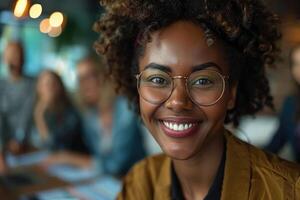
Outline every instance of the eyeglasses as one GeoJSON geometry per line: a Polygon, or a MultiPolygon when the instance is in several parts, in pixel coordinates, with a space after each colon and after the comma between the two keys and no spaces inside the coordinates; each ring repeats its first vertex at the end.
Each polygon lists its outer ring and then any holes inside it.
{"type": "Polygon", "coordinates": [[[187,93],[192,101],[196,104],[203,106],[209,106],[214,104],[218,102],[222,97],[224,93],[225,89],[226,81],[229,77],[221,75],[218,71],[209,69],[205,69],[201,70],[191,73],[188,77],[182,76],[174,76],[172,77],[167,73],[161,70],[149,68],[136,75],[137,81],[137,85],[138,91],[141,97],[148,102],[154,104],[160,104],[168,100],[172,93],[174,89],[174,79],[185,79],[185,84],[187,93]]]}

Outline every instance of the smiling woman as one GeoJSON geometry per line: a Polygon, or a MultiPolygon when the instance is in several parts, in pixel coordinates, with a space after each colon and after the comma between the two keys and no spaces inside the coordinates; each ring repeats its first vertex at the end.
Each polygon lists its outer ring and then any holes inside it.
{"type": "Polygon", "coordinates": [[[169,0],[159,1],[119,0],[115,1],[103,0],[102,5],[106,8],[106,12],[94,26],[101,35],[95,46],[98,53],[103,54],[109,64],[109,69],[121,92],[139,104],[139,113],[147,127],[165,154],[149,158],[136,165],[125,179],[123,189],[118,199],[228,199],[300,199],[299,166],[281,160],[237,139],[224,128],[224,124],[232,122],[236,126],[241,116],[248,114],[254,114],[265,106],[273,107],[264,67],[273,65],[279,51],[276,43],[280,37],[277,25],[278,20],[259,0],[212,0],[189,1],[169,0]]]}

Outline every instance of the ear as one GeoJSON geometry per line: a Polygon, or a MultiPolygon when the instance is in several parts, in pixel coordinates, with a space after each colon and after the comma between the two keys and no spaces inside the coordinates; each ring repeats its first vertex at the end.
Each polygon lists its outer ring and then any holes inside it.
{"type": "Polygon", "coordinates": [[[238,82],[234,82],[236,83],[232,83],[229,88],[229,97],[227,106],[227,110],[230,110],[234,108],[235,106],[237,91],[238,86],[238,82]]]}

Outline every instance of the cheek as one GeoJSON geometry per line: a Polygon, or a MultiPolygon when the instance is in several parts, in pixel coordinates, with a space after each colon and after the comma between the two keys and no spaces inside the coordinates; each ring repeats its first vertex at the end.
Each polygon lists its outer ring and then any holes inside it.
{"type": "Polygon", "coordinates": [[[139,98],[140,113],[141,117],[145,124],[147,128],[151,131],[153,128],[152,126],[154,121],[153,120],[154,117],[153,117],[157,108],[157,106],[149,103],[144,100],[141,98],[139,98]]]}
{"type": "Polygon", "coordinates": [[[210,123],[219,124],[223,125],[223,123],[225,119],[228,108],[228,105],[230,101],[229,95],[228,94],[224,94],[226,95],[218,102],[214,105],[213,106],[203,107],[202,109],[206,115],[206,116],[209,122],[210,121],[212,122],[210,123]]]}
{"type": "Polygon", "coordinates": [[[211,122],[212,124],[216,124],[219,123],[223,124],[223,122],[225,118],[227,109],[222,104],[218,103],[212,106],[208,107],[201,108],[206,115],[207,120],[211,122]]]}
{"type": "Polygon", "coordinates": [[[150,117],[152,112],[151,106],[141,98],[139,98],[140,113],[143,120],[147,127],[148,125],[148,121],[150,121],[150,117]]]}

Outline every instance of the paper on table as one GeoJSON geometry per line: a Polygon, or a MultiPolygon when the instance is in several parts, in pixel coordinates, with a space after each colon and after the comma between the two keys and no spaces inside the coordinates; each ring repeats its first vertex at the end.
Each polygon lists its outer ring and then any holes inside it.
{"type": "Polygon", "coordinates": [[[53,190],[45,191],[37,193],[36,196],[39,200],[79,200],[79,198],[72,196],[67,190],[63,189],[55,189],[53,190]]]}
{"type": "Polygon", "coordinates": [[[121,189],[121,182],[112,177],[108,176],[104,176],[106,177],[101,177],[98,179],[89,184],[82,185],[76,186],[75,185],[73,189],[83,197],[90,200],[115,200],[118,193],[121,189]]]}
{"type": "MultiPolygon", "coordinates": [[[[66,188],[62,188],[51,190],[36,193],[34,196],[35,197],[40,200],[73,200],[77,199],[94,200],[112,200],[116,199],[117,194],[121,189],[121,182],[112,177],[108,176],[104,176],[106,177],[101,177],[96,180],[91,182],[87,184],[81,184],[66,188]]],[[[31,199],[26,196],[25,195],[22,199],[22,200],[26,200],[31,199]]]]}
{"type": "Polygon", "coordinates": [[[49,155],[51,153],[48,151],[37,151],[39,152],[35,152],[19,155],[7,154],[6,157],[6,162],[9,167],[16,167],[32,165],[39,163],[49,155]]]}
{"type": "Polygon", "coordinates": [[[75,166],[62,164],[56,164],[58,165],[53,165],[48,167],[48,173],[59,178],[65,181],[70,182],[75,182],[87,180],[92,179],[98,176],[100,174],[94,169],[83,169],[75,166]]]}

